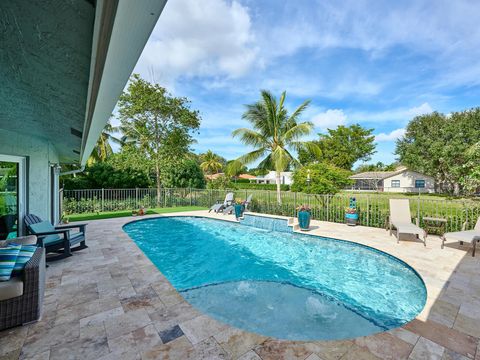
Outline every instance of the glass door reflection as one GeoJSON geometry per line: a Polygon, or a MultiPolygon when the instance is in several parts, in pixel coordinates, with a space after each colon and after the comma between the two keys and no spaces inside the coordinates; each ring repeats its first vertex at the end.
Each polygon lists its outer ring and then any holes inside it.
{"type": "Polygon", "coordinates": [[[19,164],[15,162],[0,161],[0,240],[17,237],[18,233],[18,228],[19,198],[18,194],[19,192],[19,164]]]}

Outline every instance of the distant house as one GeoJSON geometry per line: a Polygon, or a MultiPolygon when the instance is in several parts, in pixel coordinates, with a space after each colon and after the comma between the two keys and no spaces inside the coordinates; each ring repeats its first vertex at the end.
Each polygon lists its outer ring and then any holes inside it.
{"type": "MultiPolygon", "coordinates": [[[[250,180],[251,183],[264,184],[276,184],[276,172],[274,171],[270,171],[269,173],[263,176],[258,176],[251,179],[250,180]]],[[[283,184],[287,185],[291,185],[293,181],[292,178],[292,172],[281,172],[280,177],[280,183],[283,184]]]]}
{"type": "Polygon", "coordinates": [[[349,178],[355,181],[350,190],[374,191],[406,193],[435,193],[435,183],[432,177],[410,170],[404,167],[400,167],[393,171],[364,172],[353,175],[349,178]]]}
{"type": "Polygon", "coordinates": [[[256,176],[249,174],[241,174],[237,177],[240,179],[246,179],[250,180],[251,179],[255,179],[256,177],[256,176]]]}

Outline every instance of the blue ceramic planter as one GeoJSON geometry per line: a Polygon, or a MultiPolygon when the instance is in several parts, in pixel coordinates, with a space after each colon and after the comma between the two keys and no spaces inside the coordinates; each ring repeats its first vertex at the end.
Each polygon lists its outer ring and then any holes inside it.
{"type": "Polygon", "coordinates": [[[359,214],[357,213],[346,213],[345,216],[346,221],[347,225],[349,225],[353,226],[357,225],[357,222],[359,218],[359,214]]]}
{"type": "Polygon", "coordinates": [[[234,205],[235,215],[237,219],[241,217],[242,217],[244,210],[244,206],[239,204],[235,204],[237,205],[234,205]]]}
{"type": "Polygon", "coordinates": [[[311,216],[310,212],[306,211],[299,211],[298,214],[298,220],[299,226],[301,230],[307,230],[309,229],[311,216]]]}

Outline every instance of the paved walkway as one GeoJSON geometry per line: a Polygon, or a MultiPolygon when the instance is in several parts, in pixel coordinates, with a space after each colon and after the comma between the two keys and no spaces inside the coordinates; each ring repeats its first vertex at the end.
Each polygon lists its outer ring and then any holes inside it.
{"type": "MultiPolygon", "coordinates": [[[[473,258],[466,248],[458,248],[457,244],[449,244],[441,251],[439,238],[428,237],[426,249],[421,242],[405,241],[399,244],[382,229],[362,227],[348,227],[342,224],[313,222],[314,229],[311,233],[359,242],[385,251],[406,261],[420,273],[426,283],[428,294],[426,307],[418,317],[401,328],[371,336],[342,341],[295,342],[278,340],[248,333],[220,323],[200,313],[185,302],[168,281],[122,230],[121,226],[133,218],[91,221],[88,227],[88,248],[67,259],[52,263],[47,270],[47,278],[44,313],[40,322],[0,332],[0,359],[114,359],[265,359],[446,359],[480,359],[480,256],[473,258]]],[[[209,216],[232,220],[232,217],[214,214],[209,216]]],[[[209,215],[204,211],[196,211],[195,215],[209,215]]],[[[175,213],[174,215],[187,215],[192,213],[175,213]]]]}

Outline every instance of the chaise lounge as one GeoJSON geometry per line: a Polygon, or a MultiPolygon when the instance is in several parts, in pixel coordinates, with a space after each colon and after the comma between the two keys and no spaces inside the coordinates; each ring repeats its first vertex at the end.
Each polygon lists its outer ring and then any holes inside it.
{"type": "MultiPolygon", "coordinates": [[[[251,202],[252,198],[253,195],[251,193],[243,203],[244,205],[244,212],[248,211],[248,206],[251,202]]],[[[226,215],[232,213],[234,209],[234,204],[230,205],[223,210],[223,214],[226,215]]]]}
{"type": "Polygon", "coordinates": [[[49,221],[42,221],[42,219],[33,214],[25,215],[24,222],[30,234],[37,235],[38,241],[37,245],[45,248],[47,254],[53,252],[57,253],[61,251],[61,255],[54,257],[46,258],[50,261],[57,260],[70,256],[72,251],[77,251],[87,248],[86,241],[86,224],[78,224],[54,226],[49,221]],[[72,233],[72,229],[78,229],[78,231],[72,233]]]}
{"type": "Polygon", "coordinates": [[[476,247],[476,243],[480,241],[480,216],[477,221],[473,230],[465,230],[468,223],[466,222],[463,224],[462,231],[456,232],[445,233],[442,237],[442,243],[441,247],[443,250],[446,239],[450,239],[459,241],[462,246],[464,242],[471,243],[473,248],[472,257],[476,256],[475,255],[476,247]]]}
{"type": "Polygon", "coordinates": [[[426,238],[427,234],[423,229],[418,226],[419,219],[416,219],[416,225],[412,223],[412,219],[410,211],[409,203],[409,199],[389,199],[390,208],[390,212],[389,223],[388,227],[391,237],[392,233],[392,229],[395,228],[396,230],[397,243],[399,243],[401,234],[410,234],[415,236],[419,239],[423,235],[423,242],[426,247],[426,238]]]}
{"type": "Polygon", "coordinates": [[[217,201],[209,210],[209,212],[213,211],[217,213],[222,212],[223,212],[224,209],[232,205],[234,200],[234,193],[230,192],[231,193],[227,193],[223,202],[222,204],[221,200],[217,201]]]}

